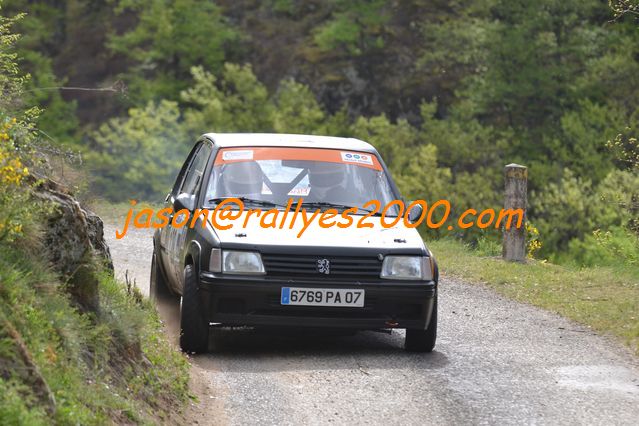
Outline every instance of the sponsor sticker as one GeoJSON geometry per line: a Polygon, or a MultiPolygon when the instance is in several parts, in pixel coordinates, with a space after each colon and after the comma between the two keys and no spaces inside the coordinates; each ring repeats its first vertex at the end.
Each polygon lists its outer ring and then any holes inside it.
{"type": "Polygon", "coordinates": [[[224,161],[243,160],[253,160],[253,150],[234,150],[232,151],[223,151],[222,157],[224,161]]]}
{"type": "Polygon", "coordinates": [[[341,152],[341,157],[343,162],[360,164],[373,165],[373,160],[371,154],[366,154],[346,152],[341,152]]]}

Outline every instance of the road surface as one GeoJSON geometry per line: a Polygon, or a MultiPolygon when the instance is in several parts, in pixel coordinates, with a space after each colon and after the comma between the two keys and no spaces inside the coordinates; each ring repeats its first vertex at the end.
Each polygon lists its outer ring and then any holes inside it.
{"type": "MultiPolygon", "coordinates": [[[[403,332],[395,331],[391,334],[364,332],[351,336],[324,334],[259,334],[250,330],[227,330],[215,342],[219,349],[216,353],[191,357],[193,390],[200,400],[186,411],[186,422],[193,424],[278,424],[399,424],[403,425],[450,424],[639,424],[639,359],[612,338],[598,336],[590,330],[546,311],[503,298],[482,285],[470,284],[445,275],[446,259],[439,259],[443,275],[440,285],[438,342],[432,354],[413,354],[403,352],[403,332]]],[[[105,233],[112,252],[117,275],[123,277],[127,269],[142,290],[147,293],[152,242],[150,231],[133,229],[121,240],[115,240],[114,227],[107,225],[105,233]]],[[[172,342],[177,342],[178,307],[162,305],[160,310],[172,342]]]]}

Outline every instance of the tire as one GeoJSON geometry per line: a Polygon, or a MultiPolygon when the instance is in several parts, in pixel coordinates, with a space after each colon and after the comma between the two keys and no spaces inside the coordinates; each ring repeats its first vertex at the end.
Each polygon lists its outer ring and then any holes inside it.
{"type": "Polygon", "coordinates": [[[437,328],[437,298],[434,300],[433,309],[428,327],[424,330],[408,329],[406,330],[405,345],[405,350],[412,352],[432,352],[436,342],[437,328]]]}
{"type": "Polygon", "coordinates": [[[152,258],[151,270],[149,288],[149,296],[152,301],[156,301],[159,299],[175,299],[175,295],[170,290],[161,269],[156,253],[154,251],[152,258]]]}
{"type": "Polygon", "coordinates": [[[198,284],[193,265],[187,265],[184,270],[184,284],[181,307],[180,308],[180,347],[184,352],[193,353],[199,353],[206,352],[208,348],[208,340],[209,328],[199,296],[198,291],[198,284]]]}

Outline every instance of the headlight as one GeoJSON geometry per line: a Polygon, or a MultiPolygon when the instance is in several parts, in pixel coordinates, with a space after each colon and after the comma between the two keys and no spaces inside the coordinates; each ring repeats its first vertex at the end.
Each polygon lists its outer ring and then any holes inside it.
{"type": "Polygon", "coordinates": [[[411,256],[385,256],[380,277],[385,279],[408,280],[433,280],[433,262],[431,257],[411,256]]]}
{"type": "Polygon", "coordinates": [[[265,274],[265,270],[259,252],[237,251],[232,251],[222,250],[222,272],[232,274],[265,274]]]}

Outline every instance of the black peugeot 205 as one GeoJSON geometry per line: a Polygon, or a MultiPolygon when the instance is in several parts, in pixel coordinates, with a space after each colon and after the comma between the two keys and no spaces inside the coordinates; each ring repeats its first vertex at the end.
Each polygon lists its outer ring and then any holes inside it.
{"type": "Polygon", "coordinates": [[[386,211],[386,220],[402,214],[396,201],[402,198],[378,152],[369,144],[358,139],[281,134],[205,134],[197,142],[185,162],[166,201],[166,207],[175,212],[194,212],[191,227],[176,222],[155,232],[150,285],[150,297],[181,296],[180,323],[180,346],[186,352],[207,352],[210,328],[245,326],[334,328],[357,330],[406,329],[405,348],[410,351],[431,352],[436,342],[438,269],[435,260],[412,223],[425,213],[417,203],[407,216],[391,227],[380,225],[381,215],[369,209],[369,200],[378,200],[382,206],[392,204],[386,211]],[[322,226],[318,220],[307,222],[299,218],[294,222],[291,206],[304,209],[310,217],[313,211],[328,212],[329,208],[343,221],[336,226],[322,226]],[[231,198],[240,199],[243,205],[227,203],[225,207],[236,219],[221,226],[208,216],[194,214],[202,209],[211,212],[231,198]],[[260,220],[258,211],[271,213],[269,220],[260,220]],[[368,223],[358,228],[364,217],[368,223]]]}

